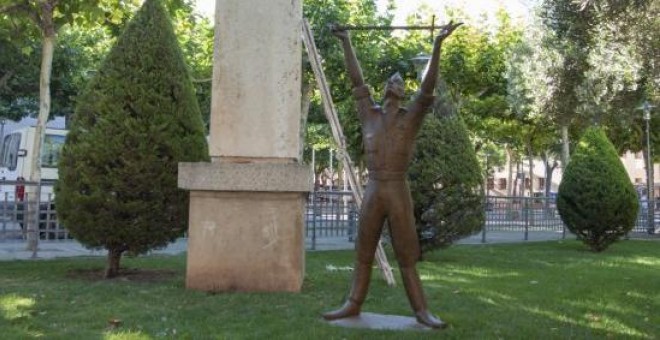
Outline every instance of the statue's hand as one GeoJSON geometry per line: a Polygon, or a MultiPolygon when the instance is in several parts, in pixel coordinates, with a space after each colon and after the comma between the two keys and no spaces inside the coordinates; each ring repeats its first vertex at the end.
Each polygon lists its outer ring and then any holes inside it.
{"type": "Polygon", "coordinates": [[[344,29],[342,29],[336,24],[330,24],[329,27],[332,34],[341,40],[345,40],[348,39],[349,35],[348,36],[348,31],[344,29]]]}
{"type": "Polygon", "coordinates": [[[463,23],[459,22],[460,23],[455,23],[451,20],[447,25],[443,26],[443,27],[436,39],[437,40],[441,41],[443,40],[452,34],[459,26],[463,25],[463,23]]]}

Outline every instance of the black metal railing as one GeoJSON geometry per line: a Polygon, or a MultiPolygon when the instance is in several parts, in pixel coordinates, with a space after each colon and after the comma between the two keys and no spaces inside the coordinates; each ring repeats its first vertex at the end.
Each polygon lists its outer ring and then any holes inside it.
{"type": "Polygon", "coordinates": [[[32,233],[39,240],[63,240],[70,239],[68,231],[58,221],[52,192],[53,182],[45,182],[40,185],[30,182],[0,181],[4,191],[0,193],[0,240],[28,240],[32,233]]]}
{"type": "MultiPolygon", "coordinates": [[[[22,198],[11,192],[0,193],[0,240],[27,240],[31,233],[35,233],[38,240],[65,240],[71,238],[66,229],[58,220],[52,192],[53,182],[46,182],[39,186],[34,183],[0,181],[0,185],[25,185],[25,193],[22,198]]],[[[560,237],[566,237],[567,232],[560,217],[553,197],[512,197],[488,196],[485,205],[486,213],[485,226],[480,238],[485,242],[496,232],[510,232],[519,233],[524,240],[533,239],[529,236],[539,232],[554,233],[560,237]]],[[[321,191],[309,193],[305,216],[305,235],[312,249],[316,248],[317,241],[321,239],[342,239],[348,242],[354,241],[359,220],[359,213],[351,193],[347,191],[321,191]]],[[[632,232],[639,233],[648,233],[648,218],[646,201],[641,201],[639,214],[632,232]]],[[[655,210],[655,228],[660,227],[660,204],[655,210]]]]}
{"type": "MultiPolygon", "coordinates": [[[[491,238],[494,232],[513,233],[519,233],[519,237],[524,240],[537,239],[547,239],[548,235],[556,235],[556,238],[566,238],[568,233],[561,219],[557,210],[555,197],[522,197],[488,196],[485,203],[486,214],[485,225],[480,236],[483,243],[491,238]]],[[[317,191],[310,194],[306,212],[306,238],[311,241],[311,246],[314,250],[317,239],[345,236],[348,241],[353,241],[358,224],[359,213],[353,201],[351,192],[339,191],[317,191]]],[[[648,233],[647,215],[644,208],[641,208],[632,233],[648,233]]],[[[656,210],[655,228],[660,227],[660,206],[656,210]]],[[[639,207],[646,207],[646,201],[641,201],[639,207]]]]}

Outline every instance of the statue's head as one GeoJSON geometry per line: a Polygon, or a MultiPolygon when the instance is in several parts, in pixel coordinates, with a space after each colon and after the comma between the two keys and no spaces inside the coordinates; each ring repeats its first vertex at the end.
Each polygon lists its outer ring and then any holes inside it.
{"type": "Polygon", "coordinates": [[[403,99],[405,95],[405,84],[403,79],[399,73],[397,72],[388,79],[385,86],[385,100],[397,100],[399,101],[403,99]]]}

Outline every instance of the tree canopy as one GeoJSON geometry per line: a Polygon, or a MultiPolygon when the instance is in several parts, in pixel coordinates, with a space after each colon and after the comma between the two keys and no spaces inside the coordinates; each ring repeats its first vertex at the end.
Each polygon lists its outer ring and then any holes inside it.
{"type": "MultiPolygon", "coordinates": [[[[484,26],[473,20],[445,43],[441,63],[441,72],[478,154],[498,154],[490,160],[501,162],[507,152],[516,163],[523,158],[544,158],[551,165],[560,140],[564,142],[564,164],[568,161],[568,151],[586,127],[597,124],[603,128],[619,152],[645,150],[643,114],[638,108],[645,99],[659,107],[660,51],[660,2],[650,0],[548,1],[541,1],[528,22],[516,21],[501,10],[484,26]]],[[[69,115],[84,86],[98,71],[100,61],[137,8],[138,0],[123,1],[95,0],[91,1],[51,0],[41,2],[0,0],[0,116],[15,119],[38,112],[40,78],[45,7],[36,4],[52,4],[52,28],[58,33],[54,48],[50,89],[52,93],[51,115],[69,115]]],[[[376,1],[344,0],[331,1],[307,0],[303,2],[304,15],[310,21],[349,146],[349,152],[359,167],[362,153],[361,136],[340,49],[328,29],[328,24],[387,25],[393,22],[395,3],[391,0],[388,12],[379,12],[376,1]]],[[[410,93],[417,88],[416,74],[411,59],[430,50],[429,31],[352,31],[353,41],[367,81],[379,98],[385,79],[396,71],[403,75],[410,93]]],[[[173,19],[175,30],[190,72],[204,119],[209,121],[213,43],[212,23],[194,12],[192,2],[187,0],[161,0],[173,19]]],[[[328,166],[328,150],[334,145],[310,71],[305,67],[303,86],[304,112],[308,112],[305,161],[311,162],[311,148],[317,149],[317,173],[328,166]]],[[[653,150],[660,150],[660,114],[656,108],[651,115],[651,142],[653,150]]],[[[421,6],[407,22],[412,25],[430,25],[433,9],[421,6]]],[[[469,16],[457,7],[443,12],[435,22],[464,19],[469,16]]],[[[655,152],[655,160],[660,159],[660,152],[655,152]]]]}

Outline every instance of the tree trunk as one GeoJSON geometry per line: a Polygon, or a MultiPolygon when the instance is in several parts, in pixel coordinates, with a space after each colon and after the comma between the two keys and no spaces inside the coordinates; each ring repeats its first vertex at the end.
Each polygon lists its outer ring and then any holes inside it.
{"type": "Polygon", "coordinates": [[[528,152],[529,179],[530,186],[529,187],[529,194],[530,198],[528,201],[528,210],[530,225],[534,226],[534,205],[536,202],[534,198],[534,181],[535,177],[534,172],[534,168],[533,149],[530,141],[527,146],[528,152]]]}
{"type": "Polygon", "coordinates": [[[546,166],[546,175],[545,196],[549,197],[551,192],[552,186],[552,177],[553,179],[554,170],[558,167],[558,163],[555,159],[551,167],[548,163],[546,166]]]}
{"type": "Polygon", "coordinates": [[[528,154],[529,179],[530,185],[529,189],[530,197],[533,196],[534,188],[534,178],[535,180],[534,169],[533,150],[530,142],[527,146],[528,154]]]}
{"type": "Polygon", "coordinates": [[[520,197],[524,196],[524,173],[522,167],[522,161],[518,159],[516,161],[516,185],[514,195],[520,197]]]}
{"type": "Polygon", "coordinates": [[[108,249],[107,262],[107,266],[105,271],[104,278],[108,279],[116,277],[119,274],[120,262],[123,250],[115,248],[108,249]]]}
{"type": "MultiPolygon", "coordinates": [[[[38,210],[39,206],[38,201],[40,197],[38,188],[41,178],[41,148],[45,133],[45,127],[50,113],[51,99],[50,87],[54,49],[56,38],[55,27],[53,21],[53,15],[55,4],[51,0],[40,4],[41,16],[40,28],[43,36],[41,68],[40,73],[39,112],[35,131],[33,147],[34,152],[30,155],[30,170],[29,181],[37,183],[37,186],[27,186],[28,191],[28,196],[34,200],[33,204],[28,203],[28,207],[32,206],[38,210]],[[33,192],[29,192],[30,187],[33,192]]],[[[34,223],[30,223],[27,228],[28,232],[27,239],[27,249],[35,253],[38,245],[38,219],[35,219],[34,223]]],[[[32,212],[28,211],[28,213],[38,215],[37,211],[32,212]]]]}
{"type": "Polygon", "coordinates": [[[545,175],[546,180],[545,182],[544,191],[544,195],[545,197],[549,197],[550,190],[551,186],[551,179],[552,175],[551,171],[549,155],[548,151],[547,150],[543,153],[542,157],[544,165],[545,175]]]}
{"type": "Polygon", "coordinates": [[[568,163],[570,160],[570,153],[569,136],[569,132],[568,130],[569,128],[567,124],[565,124],[561,126],[562,151],[562,168],[564,172],[568,163]]]}
{"type": "Polygon", "coordinates": [[[507,196],[511,197],[512,195],[513,197],[513,162],[512,151],[508,146],[506,149],[507,154],[508,174],[507,196]]]}
{"type": "Polygon", "coordinates": [[[551,200],[550,198],[550,194],[552,186],[552,180],[554,171],[558,165],[557,160],[553,160],[553,164],[550,166],[550,156],[548,151],[546,150],[543,155],[543,158],[545,170],[545,177],[546,179],[544,189],[544,210],[546,216],[552,216],[554,211],[550,209],[551,200]]]}

